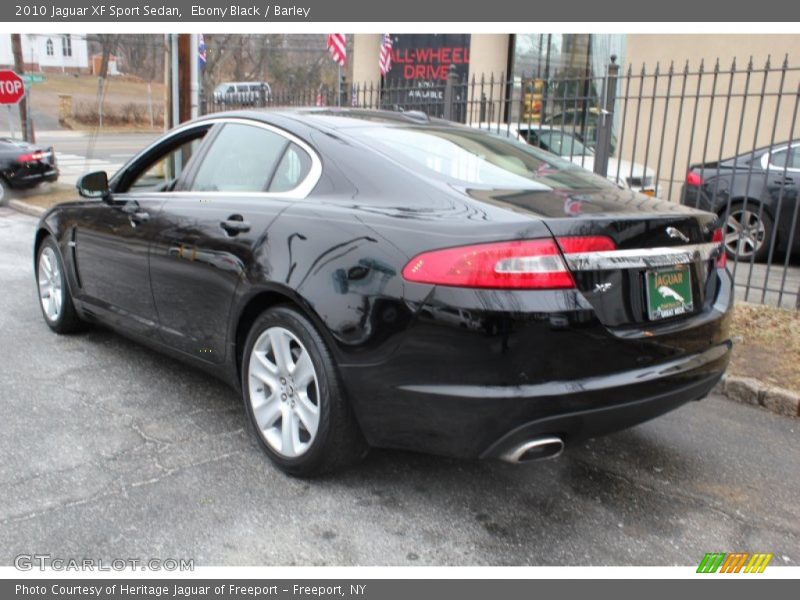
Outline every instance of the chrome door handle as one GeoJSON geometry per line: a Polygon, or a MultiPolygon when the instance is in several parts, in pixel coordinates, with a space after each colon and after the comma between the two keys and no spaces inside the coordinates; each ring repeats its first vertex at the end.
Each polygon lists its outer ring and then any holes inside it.
{"type": "Polygon", "coordinates": [[[226,231],[229,235],[234,236],[244,232],[248,232],[251,228],[250,222],[236,219],[229,219],[220,222],[220,227],[226,231]]]}

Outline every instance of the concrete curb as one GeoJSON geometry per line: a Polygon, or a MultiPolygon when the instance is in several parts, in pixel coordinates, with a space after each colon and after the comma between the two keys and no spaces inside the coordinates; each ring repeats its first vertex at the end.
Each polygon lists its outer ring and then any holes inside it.
{"type": "Polygon", "coordinates": [[[725,375],[715,389],[729,399],[735,401],[765,408],[774,413],[784,416],[800,417],[800,394],[781,388],[767,384],[757,379],[725,375]]]}
{"type": "Polygon", "coordinates": [[[31,216],[38,217],[42,215],[47,209],[32,205],[20,200],[14,199],[10,199],[8,202],[8,206],[20,212],[31,216]]]}

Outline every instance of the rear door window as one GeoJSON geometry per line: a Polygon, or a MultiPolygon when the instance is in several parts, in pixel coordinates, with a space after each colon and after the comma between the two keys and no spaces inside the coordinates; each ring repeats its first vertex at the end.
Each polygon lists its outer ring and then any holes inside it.
{"type": "Polygon", "coordinates": [[[786,168],[796,170],[800,170],[800,147],[791,147],[793,148],[784,149],[773,153],[770,158],[770,164],[772,168],[782,169],[786,168]]]}
{"type": "Polygon", "coordinates": [[[189,189],[193,191],[230,192],[265,192],[273,174],[290,142],[283,136],[262,127],[238,123],[227,123],[213,141],[198,167],[191,185],[189,189]]]}
{"type": "Polygon", "coordinates": [[[307,153],[295,144],[291,144],[286,150],[275,172],[269,187],[269,191],[277,193],[290,191],[299,186],[308,174],[311,167],[311,159],[307,153]]]}

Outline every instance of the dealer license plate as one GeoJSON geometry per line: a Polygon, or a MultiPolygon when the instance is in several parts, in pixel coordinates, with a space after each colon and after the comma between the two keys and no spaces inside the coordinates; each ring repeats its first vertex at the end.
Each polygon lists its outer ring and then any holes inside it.
{"type": "Polygon", "coordinates": [[[650,270],[646,272],[647,305],[650,320],[655,320],[668,318],[691,312],[693,308],[691,273],[689,265],[679,265],[668,269],[650,270]]]}

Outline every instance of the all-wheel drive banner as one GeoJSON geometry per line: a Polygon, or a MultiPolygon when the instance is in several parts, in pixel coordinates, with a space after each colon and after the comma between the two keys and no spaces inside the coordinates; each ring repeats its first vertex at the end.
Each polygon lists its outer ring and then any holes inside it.
{"type": "Polygon", "coordinates": [[[783,23],[800,20],[800,4],[774,0],[763,0],[756,5],[747,3],[721,5],[710,1],[676,0],[666,3],[646,3],[639,0],[576,1],[563,3],[519,2],[515,0],[494,0],[490,3],[469,3],[431,2],[427,0],[406,0],[394,3],[387,2],[310,0],[300,3],[240,2],[228,0],[156,0],[152,3],[105,2],[93,0],[60,0],[56,2],[1,3],[0,20],[7,23],[74,22],[247,22],[251,23],[322,22],[483,22],[511,23],[530,22],[621,22],[682,21],[743,22],[779,20],[783,23]]]}

